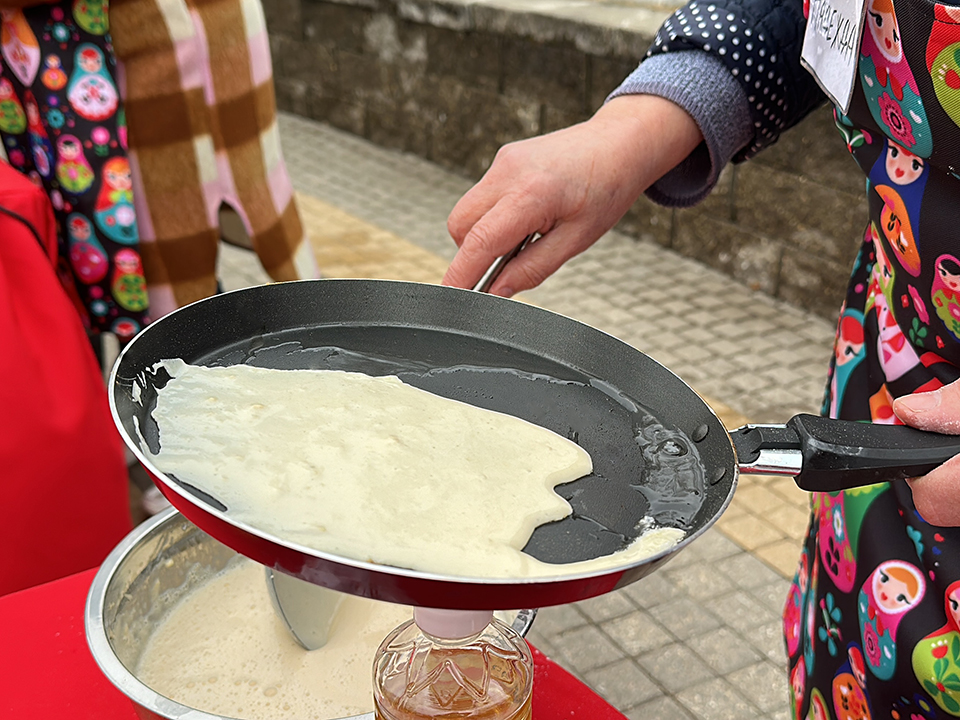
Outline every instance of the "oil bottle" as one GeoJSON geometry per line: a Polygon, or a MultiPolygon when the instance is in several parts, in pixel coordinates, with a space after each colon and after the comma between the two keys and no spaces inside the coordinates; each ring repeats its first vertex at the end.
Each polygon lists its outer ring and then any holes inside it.
{"type": "Polygon", "coordinates": [[[530,720],[533,674],[532,654],[524,639],[511,628],[493,617],[492,611],[468,611],[415,608],[413,619],[402,624],[390,633],[380,646],[374,661],[374,697],[377,720],[423,720],[427,719],[466,720],[530,720]]]}

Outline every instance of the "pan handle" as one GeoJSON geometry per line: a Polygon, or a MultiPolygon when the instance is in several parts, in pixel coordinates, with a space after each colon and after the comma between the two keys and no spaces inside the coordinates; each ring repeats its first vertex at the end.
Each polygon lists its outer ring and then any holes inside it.
{"type": "Polygon", "coordinates": [[[802,414],[792,418],[784,425],[748,425],[731,432],[741,472],[748,474],[793,475],[800,488],[809,491],[834,492],[885,481],[921,476],[960,453],[960,437],[922,431],[906,426],[885,425],[838,420],[802,414]]]}

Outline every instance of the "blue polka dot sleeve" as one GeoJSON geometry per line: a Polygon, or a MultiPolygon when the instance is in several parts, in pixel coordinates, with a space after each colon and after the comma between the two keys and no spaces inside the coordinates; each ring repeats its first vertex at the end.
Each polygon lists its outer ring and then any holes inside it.
{"type": "Polygon", "coordinates": [[[805,21],[800,0],[691,0],[663,22],[647,57],[678,50],[697,49],[708,53],[722,62],[740,85],[746,96],[754,129],[753,139],[733,158],[737,162],[750,157],[776,141],[782,131],[794,125],[826,99],[813,77],[799,64],[805,21]]]}

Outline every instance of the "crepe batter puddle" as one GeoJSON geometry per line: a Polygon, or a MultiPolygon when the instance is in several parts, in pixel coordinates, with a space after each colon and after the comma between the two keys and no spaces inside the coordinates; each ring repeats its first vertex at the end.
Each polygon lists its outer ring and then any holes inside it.
{"type": "Polygon", "coordinates": [[[499,578],[564,575],[630,564],[675,545],[685,534],[677,528],[649,528],[625,550],[597,559],[567,564],[547,564],[521,552],[536,527],[568,516],[572,508],[552,488],[591,473],[592,463],[585,449],[549,430],[514,417],[442,397],[407,385],[396,377],[330,370],[277,370],[248,366],[202,367],[170,359],[159,363],[173,378],[159,392],[153,416],[159,428],[160,452],[154,455],[143,445],[156,467],[224,502],[231,517],[286,541],[349,558],[453,576],[499,578]]]}

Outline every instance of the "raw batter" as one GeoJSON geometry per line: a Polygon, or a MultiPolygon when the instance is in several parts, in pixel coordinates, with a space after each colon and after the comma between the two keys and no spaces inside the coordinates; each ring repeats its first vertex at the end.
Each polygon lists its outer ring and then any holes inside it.
{"type": "Polygon", "coordinates": [[[381,641],[393,628],[412,617],[411,608],[346,595],[333,622],[327,645],[310,653],[296,643],[273,611],[265,583],[263,567],[241,557],[233,564],[176,605],[152,635],[142,655],[136,673],[140,680],[156,691],[187,706],[227,717],[272,720],[315,718],[341,718],[372,711],[371,662],[381,641]]]}
{"type": "Polygon", "coordinates": [[[195,367],[175,359],[161,363],[174,378],[159,393],[153,416],[159,425],[161,449],[152,459],[159,469],[191,483],[225,503],[232,517],[293,543],[351,558],[449,575],[508,578],[557,575],[626,564],[668,548],[684,537],[681,529],[663,528],[647,531],[626,551],[592,561],[562,565],[545,564],[521,552],[536,526],[568,516],[572,509],[552,488],[591,473],[592,462],[586,450],[546,429],[511,416],[443,398],[405,384],[394,376],[373,377],[358,373],[318,370],[274,370],[241,365],[222,368],[195,367]]]}

